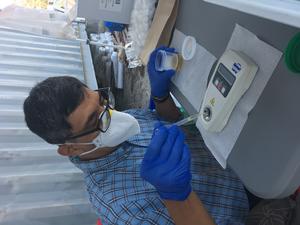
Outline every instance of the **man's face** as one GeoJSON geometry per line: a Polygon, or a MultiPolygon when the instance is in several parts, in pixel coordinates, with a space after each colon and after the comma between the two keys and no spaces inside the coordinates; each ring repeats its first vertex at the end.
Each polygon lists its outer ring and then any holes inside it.
{"type": "MultiPolygon", "coordinates": [[[[72,128],[71,131],[74,136],[85,131],[90,130],[96,127],[100,113],[104,110],[104,107],[99,104],[99,94],[97,91],[93,91],[89,89],[85,88],[84,94],[84,98],[80,105],[69,115],[67,119],[72,128]]],[[[58,152],[63,155],[73,156],[78,155],[83,152],[87,151],[93,148],[95,146],[92,144],[90,145],[64,145],[59,148],[58,152]]],[[[69,142],[74,143],[87,143],[92,141],[99,133],[99,131],[94,132],[75,139],[69,140],[69,142]]]]}

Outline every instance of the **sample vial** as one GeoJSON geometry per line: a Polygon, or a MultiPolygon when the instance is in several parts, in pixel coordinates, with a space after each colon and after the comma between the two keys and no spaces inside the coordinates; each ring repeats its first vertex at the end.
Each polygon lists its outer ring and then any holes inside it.
{"type": "Polygon", "coordinates": [[[165,51],[163,50],[159,50],[156,57],[155,64],[155,69],[158,71],[172,70],[171,69],[178,71],[180,70],[182,63],[182,58],[178,53],[165,51]]]}

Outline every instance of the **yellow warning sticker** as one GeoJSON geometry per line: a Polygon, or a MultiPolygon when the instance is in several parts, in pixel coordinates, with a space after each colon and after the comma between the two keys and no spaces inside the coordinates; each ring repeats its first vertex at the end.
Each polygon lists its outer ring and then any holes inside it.
{"type": "Polygon", "coordinates": [[[215,103],[215,98],[213,98],[209,101],[211,105],[212,106],[214,107],[215,103]]]}

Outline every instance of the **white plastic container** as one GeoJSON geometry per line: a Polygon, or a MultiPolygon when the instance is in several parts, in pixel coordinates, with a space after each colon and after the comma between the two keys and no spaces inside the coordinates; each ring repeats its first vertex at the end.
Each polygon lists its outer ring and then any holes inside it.
{"type": "Polygon", "coordinates": [[[78,0],[78,3],[77,7],[78,17],[83,17],[87,19],[88,23],[92,24],[93,23],[98,23],[99,20],[109,21],[114,22],[126,24],[129,24],[130,22],[131,13],[133,8],[134,2],[134,0],[88,0],[90,1],[82,0],[78,0]]]}
{"type": "Polygon", "coordinates": [[[187,61],[192,59],[196,53],[197,43],[195,38],[191,36],[186,36],[186,37],[183,42],[182,46],[182,50],[181,52],[183,59],[187,61]]]}

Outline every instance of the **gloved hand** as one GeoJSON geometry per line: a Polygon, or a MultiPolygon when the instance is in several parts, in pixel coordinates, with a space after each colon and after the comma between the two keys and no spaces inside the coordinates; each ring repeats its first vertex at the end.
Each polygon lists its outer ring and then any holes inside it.
{"type": "Polygon", "coordinates": [[[172,77],[175,73],[175,70],[157,71],[156,72],[155,66],[155,62],[157,53],[159,50],[163,50],[171,52],[175,52],[175,49],[173,48],[160,47],[160,48],[154,50],[151,54],[147,65],[149,78],[151,87],[151,95],[160,98],[167,96],[169,94],[169,90],[170,82],[172,77]]]}
{"type": "Polygon", "coordinates": [[[186,199],[191,192],[191,183],[190,160],[190,154],[188,146],[184,142],[184,134],[176,125],[168,129],[160,124],[159,124],[155,130],[150,144],[142,162],[140,176],[153,185],[157,190],[162,199],[182,201],[186,199]]]}

